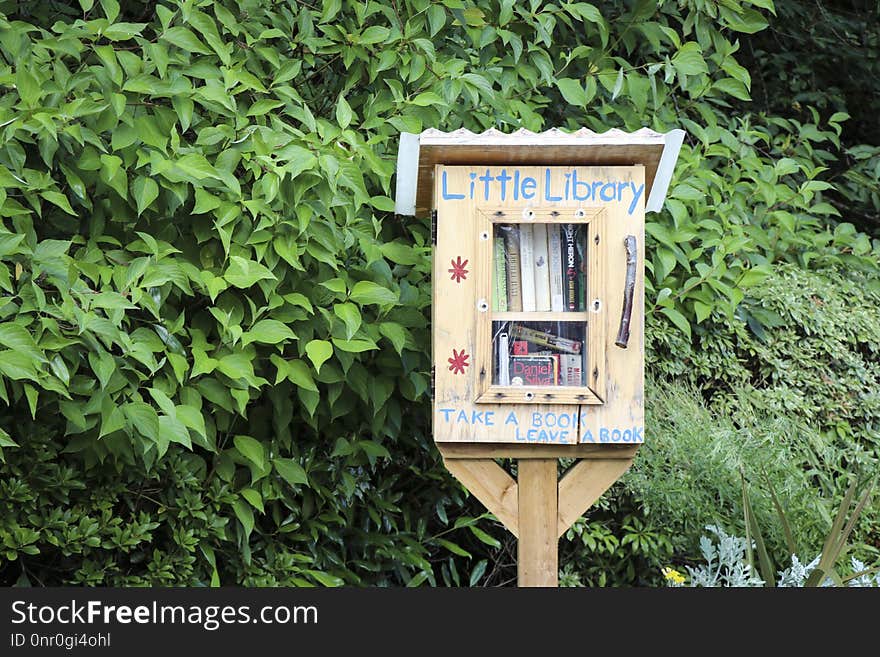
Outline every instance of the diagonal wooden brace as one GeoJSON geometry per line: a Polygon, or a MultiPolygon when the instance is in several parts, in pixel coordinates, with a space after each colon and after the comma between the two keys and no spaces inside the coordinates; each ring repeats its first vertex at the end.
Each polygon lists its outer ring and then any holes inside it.
{"type": "Polygon", "coordinates": [[[442,451],[446,468],[491,512],[495,515],[518,540],[518,586],[558,586],[558,540],[568,529],[632,464],[635,449],[627,452],[604,450],[602,454],[587,454],[566,472],[561,480],[557,480],[558,458],[535,453],[525,457],[519,454],[501,453],[497,456],[518,458],[518,483],[487,454],[476,457],[457,458],[442,451]]]}
{"type": "Polygon", "coordinates": [[[497,517],[514,536],[519,537],[518,508],[518,484],[510,475],[493,460],[488,458],[445,458],[444,463],[447,469],[491,512],[497,517]]]}
{"type": "Polygon", "coordinates": [[[559,482],[558,491],[558,535],[560,538],[582,514],[601,497],[604,492],[632,466],[633,458],[624,459],[600,459],[580,460],[568,470],[559,482]]]}

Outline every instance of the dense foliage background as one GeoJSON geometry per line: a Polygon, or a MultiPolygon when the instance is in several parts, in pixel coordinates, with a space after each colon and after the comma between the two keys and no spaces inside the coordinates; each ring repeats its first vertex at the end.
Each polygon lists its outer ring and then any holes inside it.
{"type": "MultiPolygon", "coordinates": [[[[807,557],[818,553],[840,498],[852,475],[876,472],[880,446],[880,246],[873,238],[880,220],[880,141],[873,105],[880,92],[880,10],[871,0],[810,3],[765,0],[578,2],[423,0],[298,2],[255,0],[98,0],[23,2],[0,0],[0,513],[0,582],[6,584],[175,585],[468,585],[510,584],[515,578],[515,543],[444,470],[429,435],[429,231],[424,222],[393,215],[393,175],[399,132],[438,128],[684,128],[688,134],[665,210],[648,221],[649,441],[624,479],[561,542],[563,584],[658,584],[661,566],[698,559],[698,539],[709,522],[743,534],[743,477],[773,558],[784,565],[788,532],[807,557]],[[793,527],[779,527],[776,503],[788,509],[793,527]]],[[[857,554],[869,564],[878,560],[880,507],[869,504],[853,537],[857,554]]]]}

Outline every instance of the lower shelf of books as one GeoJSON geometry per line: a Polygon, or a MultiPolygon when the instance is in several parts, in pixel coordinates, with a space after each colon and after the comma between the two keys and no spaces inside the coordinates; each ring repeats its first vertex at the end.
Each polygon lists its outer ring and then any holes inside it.
{"type": "Polygon", "coordinates": [[[550,386],[581,387],[586,385],[584,374],[587,370],[587,326],[584,322],[570,321],[502,321],[492,321],[493,351],[493,386],[550,386]]]}

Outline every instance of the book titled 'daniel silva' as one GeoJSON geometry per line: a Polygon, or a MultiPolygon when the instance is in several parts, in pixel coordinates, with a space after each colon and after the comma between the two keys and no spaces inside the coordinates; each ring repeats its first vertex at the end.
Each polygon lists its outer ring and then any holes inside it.
{"type": "Polygon", "coordinates": [[[557,385],[559,368],[559,358],[555,355],[527,355],[519,356],[515,355],[510,357],[510,365],[509,369],[510,381],[512,385],[538,386],[550,386],[557,385]]]}

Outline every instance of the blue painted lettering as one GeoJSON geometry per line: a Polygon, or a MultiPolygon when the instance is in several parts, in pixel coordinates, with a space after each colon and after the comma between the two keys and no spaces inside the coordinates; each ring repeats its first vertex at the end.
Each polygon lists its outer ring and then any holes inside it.
{"type": "Polygon", "coordinates": [[[500,200],[503,201],[506,199],[507,187],[507,182],[511,180],[511,176],[508,175],[506,169],[502,169],[496,178],[496,179],[500,184],[500,200]]]}
{"type": "Polygon", "coordinates": [[[544,197],[546,201],[551,202],[561,201],[563,197],[559,196],[553,196],[551,193],[551,169],[547,167],[546,171],[545,182],[545,195],[544,197]]]}
{"type": "Polygon", "coordinates": [[[572,190],[573,198],[578,201],[586,201],[590,200],[592,196],[591,192],[591,188],[589,183],[578,179],[577,174],[577,170],[572,171],[572,190]],[[582,187],[584,191],[583,194],[579,194],[579,189],[582,187]]]}
{"type": "Polygon", "coordinates": [[[628,214],[632,215],[637,205],[639,200],[644,192],[644,184],[640,185],[637,189],[635,183],[630,182],[630,185],[633,191],[633,198],[629,206],[628,210],[628,214]]]}
{"type": "Polygon", "coordinates": [[[485,174],[477,179],[484,182],[484,200],[488,201],[490,197],[490,183],[496,179],[490,174],[490,169],[487,168],[485,174]]]}
{"type": "Polygon", "coordinates": [[[546,167],[539,186],[539,178],[524,175],[520,169],[501,168],[495,172],[490,166],[481,173],[469,172],[469,182],[466,192],[449,189],[448,171],[441,172],[441,191],[443,200],[480,200],[487,201],[494,199],[504,203],[512,197],[512,201],[529,200],[540,197],[547,202],[571,201],[603,203],[614,202],[627,204],[627,213],[631,216],[644,200],[645,184],[637,185],[633,181],[609,180],[591,180],[584,177],[583,170],[574,169],[563,173],[563,183],[560,189],[553,188],[552,167],[546,167]]]}
{"type": "Polygon", "coordinates": [[[448,192],[447,183],[447,172],[444,170],[442,173],[441,180],[442,198],[445,200],[458,200],[466,198],[464,194],[452,194],[448,192]]]}

